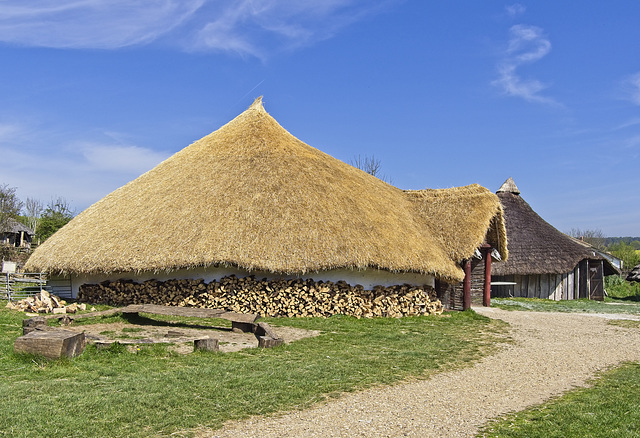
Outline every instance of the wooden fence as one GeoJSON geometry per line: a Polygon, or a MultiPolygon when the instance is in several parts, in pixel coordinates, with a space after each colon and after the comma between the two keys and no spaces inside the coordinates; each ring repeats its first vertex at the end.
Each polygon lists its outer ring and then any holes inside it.
{"type": "Polygon", "coordinates": [[[0,299],[17,300],[23,299],[27,297],[36,295],[42,289],[46,290],[50,293],[60,297],[67,298],[71,298],[71,282],[63,284],[56,282],[56,285],[48,285],[46,275],[42,273],[2,273],[0,276],[0,299]]]}

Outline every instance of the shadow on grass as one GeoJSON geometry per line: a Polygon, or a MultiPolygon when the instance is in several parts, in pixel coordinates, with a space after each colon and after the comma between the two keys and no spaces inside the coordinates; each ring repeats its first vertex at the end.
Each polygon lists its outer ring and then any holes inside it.
{"type": "Polygon", "coordinates": [[[121,318],[132,324],[147,326],[155,326],[177,328],[204,329],[214,329],[224,331],[232,331],[232,328],[213,325],[208,325],[186,322],[165,321],[143,316],[139,314],[123,314],[121,318]]]}
{"type": "Polygon", "coordinates": [[[640,295],[630,295],[625,297],[619,298],[611,297],[618,301],[638,302],[640,302],[640,295]]]}

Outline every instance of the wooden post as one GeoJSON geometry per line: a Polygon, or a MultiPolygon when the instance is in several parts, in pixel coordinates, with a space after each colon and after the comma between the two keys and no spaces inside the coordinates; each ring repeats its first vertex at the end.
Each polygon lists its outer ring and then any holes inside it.
{"type": "Polygon", "coordinates": [[[465,275],[463,285],[463,310],[468,310],[471,306],[471,260],[464,260],[464,271],[465,275]]]}
{"type": "Polygon", "coordinates": [[[6,289],[7,299],[10,303],[12,300],[11,296],[10,279],[10,274],[8,271],[6,274],[6,289]]]}
{"type": "Polygon", "coordinates": [[[485,265],[484,266],[484,279],[483,302],[483,306],[490,307],[491,303],[491,247],[487,247],[489,248],[484,248],[483,253],[485,265]]]}

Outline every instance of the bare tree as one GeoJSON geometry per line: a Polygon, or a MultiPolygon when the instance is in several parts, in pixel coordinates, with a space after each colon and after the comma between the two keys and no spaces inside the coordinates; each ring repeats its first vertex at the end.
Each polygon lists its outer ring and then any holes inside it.
{"type": "Polygon", "coordinates": [[[25,204],[24,209],[26,213],[27,225],[36,233],[40,220],[41,216],[43,212],[44,208],[42,201],[32,198],[27,198],[25,204]]]}
{"type": "Polygon", "coordinates": [[[23,204],[16,195],[16,187],[10,187],[6,184],[2,184],[0,187],[0,229],[5,229],[10,219],[14,219],[18,216],[23,204]]]}
{"type": "Polygon", "coordinates": [[[391,183],[391,180],[386,177],[386,175],[381,175],[381,161],[373,156],[366,156],[357,155],[351,160],[347,163],[359,169],[388,183],[391,183]]]}
{"type": "Polygon", "coordinates": [[[597,249],[602,250],[606,249],[606,241],[605,237],[603,233],[600,229],[588,229],[582,230],[579,228],[572,228],[568,234],[573,237],[584,241],[588,243],[597,249]]]}
{"type": "Polygon", "coordinates": [[[70,205],[66,198],[62,197],[58,197],[53,199],[48,203],[45,211],[51,214],[60,214],[60,215],[73,217],[75,213],[71,210],[70,205]]]}

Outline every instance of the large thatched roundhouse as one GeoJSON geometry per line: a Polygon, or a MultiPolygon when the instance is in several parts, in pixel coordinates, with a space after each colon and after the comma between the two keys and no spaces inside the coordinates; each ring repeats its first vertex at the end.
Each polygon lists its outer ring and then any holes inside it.
{"type": "Polygon", "coordinates": [[[67,279],[75,296],[80,285],[114,279],[129,279],[140,282],[152,279],[202,278],[209,281],[230,275],[275,278],[310,278],[359,284],[367,288],[399,284],[434,285],[436,279],[459,282],[464,275],[459,262],[470,257],[487,239],[506,257],[506,243],[500,203],[494,194],[477,185],[438,191],[425,191],[409,194],[303,143],[284,129],[266,112],[259,98],[251,107],[227,124],[182,150],[138,178],[108,195],[80,214],[40,246],[28,261],[28,269],[45,271],[58,280],[67,279]]]}
{"type": "Polygon", "coordinates": [[[508,237],[509,260],[495,265],[492,269],[492,296],[499,297],[513,296],[518,297],[541,298],[559,300],[585,298],[600,300],[604,299],[604,275],[619,273],[615,266],[588,244],[577,240],[559,231],[539,216],[522,197],[513,179],[509,178],[496,193],[503,206],[508,237]]]}

